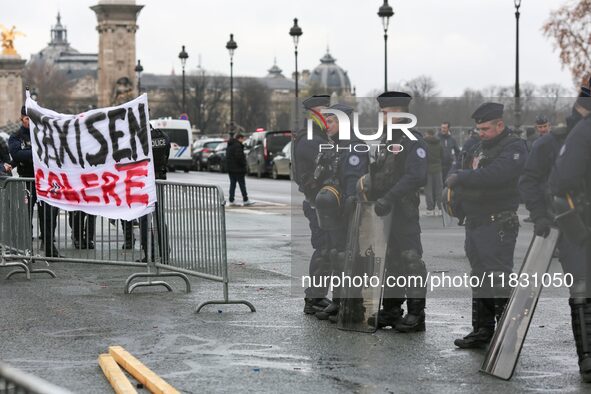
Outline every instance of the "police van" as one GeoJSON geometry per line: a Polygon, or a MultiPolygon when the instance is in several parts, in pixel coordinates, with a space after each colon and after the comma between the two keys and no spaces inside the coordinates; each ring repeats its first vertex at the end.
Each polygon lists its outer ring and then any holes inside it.
{"type": "Polygon", "coordinates": [[[192,166],[192,134],[190,122],[187,120],[182,120],[167,118],[165,119],[150,120],[150,124],[155,128],[160,129],[169,136],[171,143],[171,148],[169,158],[168,166],[171,171],[178,169],[181,169],[188,173],[192,166]]]}

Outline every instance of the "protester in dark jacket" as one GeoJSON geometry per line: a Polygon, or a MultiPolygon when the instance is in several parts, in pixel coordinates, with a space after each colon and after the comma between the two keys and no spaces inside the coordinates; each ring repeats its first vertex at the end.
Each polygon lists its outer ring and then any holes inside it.
{"type": "Polygon", "coordinates": [[[443,148],[442,165],[442,171],[443,179],[446,179],[449,171],[454,163],[458,159],[460,151],[458,145],[456,141],[451,135],[449,122],[443,122],[441,126],[440,131],[439,137],[443,148]]]}
{"type": "Polygon", "coordinates": [[[226,152],[226,164],[230,180],[229,201],[231,206],[238,206],[234,201],[236,182],[239,185],[243,200],[243,205],[246,206],[254,204],[248,198],[245,182],[245,176],[247,168],[246,157],[244,153],[244,148],[243,143],[245,139],[244,135],[238,133],[236,136],[228,141],[226,152]]]}
{"type": "MultiPolygon", "coordinates": [[[[8,143],[10,154],[16,167],[20,177],[34,178],[34,168],[29,127],[29,117],[27,116],[25,107],[21,107],[21,118],[22,126],[16,133],[10,136],[8,143]]],[[[46,203],[39,202],[38,207],[38,214],[40,234],[40,238],[44,240],[45,251],[46,257],[60,257],[58,250],[54,244],[55,236],[55,230],[57,222],[58,209],[46,203]]],[[[29,202],[29,207],[31,219],[33,212],[33,207],[37,201],[37,197],[36,190],[33,183],[27,183],[27,187],[31,195],[29,202]]]]}
{"type": "Polygon", "coordinates": [[[444,154],[442,145],[440,139],[435,136],[435,130],[427,130],[427,134],[424,139],[427,145],[428,170],[427,179],[427,183],[425,187],[425,194],[427,206],[426,216],[436,216],[441,214],[442,179],[442,158],[444,154]]]}
{"type": "Polygon", "coordinates": [[[13,164],[10,155],[8,146],[6,141],[0,136],[0,176],[10,176],[11,174],[13,164]]]}

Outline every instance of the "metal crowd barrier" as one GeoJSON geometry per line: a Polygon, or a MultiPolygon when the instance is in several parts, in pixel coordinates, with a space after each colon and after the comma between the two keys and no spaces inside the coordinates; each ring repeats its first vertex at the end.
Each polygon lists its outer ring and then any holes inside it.
{"type": "Polygon", "coordinates": [[[3,363],[0,363],[0,394],[70,394],[70,392],[64,389],[58,387],[42,379],[9,366],[3,363]]]}
{"type": "Polygon", "coordinates": [[[163,258],[155,264],[155,267],[219,282],[223,284],[223,299],[205,302],[196,307],[197,314],[205,305],[216,304],[243,304],[249,307],[252,312],[256,311],[255,307],[249,302],[244,300],[230,300],[227,255],[225,213],[225,201],[222,189],[218,186],[212,185],[197,185],[166,181],[157,181],[159,206],[156,217],[163,242],[169,244],[161,249],[165,251],[163,258]]]}
{"type": "Polygon", "coordinates": [[[219,186],[186,184],[157,180],[158,205],[155,212],[133,223],[75,212],[59,210],[46,204],[34,204],[35,198],[33,179],[21,178],[5,178],[0,183],[0,247],[3,251],[0,266],[13,266],[18,268],[8,274],[7,278],[17,274],[46,273],[56,277],[51,270],[34,268],[36,263],[47,264],[51,262],[76,263],[138,267],[147,270],[130,275],[126,281],[125,294],[144,286],[163,286],[172,292],[172,286],[158,278],[177,277],[184,280],[188,293],[191,289],[187,275],[220,282],[223,286],[223,299],[205,302],[198,306],[197,313],[207,304],[245,304],[254,312],[254,306],[245,300],[229,300],[228,289],[229,284],[226,249],[225,206],[223,192],[219,186]],[[146,278],[141,282],[133,282],[140,278],[146,278]]]}

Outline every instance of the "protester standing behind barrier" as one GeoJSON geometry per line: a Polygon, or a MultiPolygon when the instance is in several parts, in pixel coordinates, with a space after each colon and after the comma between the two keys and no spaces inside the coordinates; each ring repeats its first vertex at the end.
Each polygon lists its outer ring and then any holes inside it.
{"type": "MultiPolygon", "coordinates": [[[[34,169],[29,128],[29,118],[27,115],[24,105],[21,109],[21,119],[22,125],[16,133],[10,136],[8,144],[10,153],[20,177],[25,177],[34,178],[34,169]]],[[[60,257],[59,253],[54,243],[55,231],[57,221],[58,209],[42,202],[38,203],[38,216],[40,228],[40,236],[44,243],[45,255],[48,257],[60,257]]],[[[38,201],[34,184],[27,183],[27,187],[32,196],[29,200],[30,208],[30,214],[32,219],[33,206],[38,201]]]]}
{"type": "Polygon", "coordinates": [[[95,249],[94,240],[96,215],[89,215],[81,211],[68,212],[68,219],[70,227],[72,230],[71,236],[75,249],[95,249]]]}
{"type": "MultiPolygon", "coordinates": [[[[153,129],[151,125],[151,137],[153,160],[153,165],[156,179],[167,180],[167,167],[171,146],[171,142],[169,136],[160,129],[153,129]]],[[[159,249],[164,264],[168,256],[168,246],[166,234],[167,230],[166,226],[163,222],[163,218],[159,217],[158,208],[155,212],[159,249]]],[[[140,218],[140,230],[141,244],[144,254],[143,261],[148,262],[148,230],[149,224],[147,215],[140,218]]],[[[153,238],[151,244],[151,253],[153,259],[154,251],[153,238]]]]}
{"type": "Polygon", "coordinates": [[[228,142],[226,154],[227,167],[230,180],[229,198],[230,206],[238,206],[234,201],[236,185],[238,183],[242,195],[244,207],[254,204],[248,198],[245,181],[245,177],[247,166],[243,143],[245,139],[245,136],[241,134],[237,134],[235,137],[231,138],[228,142]]]}
{"type": "Polygon", "coordinates": [[[10,155],[7,143],[3,138],[0,138],[0,176],[10,176],[11,174],[13,164],[10,155]]]}

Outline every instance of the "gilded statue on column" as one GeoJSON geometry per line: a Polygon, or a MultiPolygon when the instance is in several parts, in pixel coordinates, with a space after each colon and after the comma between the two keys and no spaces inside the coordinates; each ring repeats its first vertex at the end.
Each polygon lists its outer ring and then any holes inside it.
{"type": "Polygon", "coordinates": [[[18,55],[14,47],[14,39],[18,36],[25,36],[25,34],[19,31],[17,31],[14,25],[11,29],[6,28],[4,25],[0,24],[0,39],[2,43],[2,49],[3,47],[2,54],[5,55],[18,55]]]}

